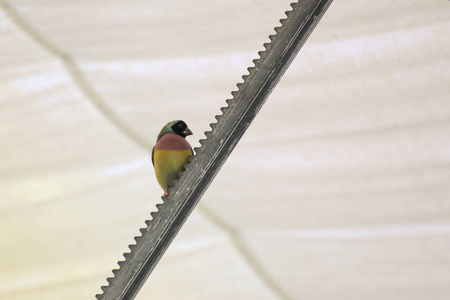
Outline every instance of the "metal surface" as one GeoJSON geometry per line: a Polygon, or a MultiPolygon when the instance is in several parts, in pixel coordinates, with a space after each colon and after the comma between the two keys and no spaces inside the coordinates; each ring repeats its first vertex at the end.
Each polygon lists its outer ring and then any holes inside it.
{"type": "Polygon", "coordinates": [[[110,285],[102,287],[103,294],[96,295],[97,299],[102,300],[133,299],[136,295],[210,184],[284,73],[330,4],[333,0],[303,0],[291,5],[293,10],[286,12],[288,18],[280,21],[283,26],[275,28],[276,35],[270,36],[271,42],[263,45],[267,50],[259,52],[260,59],[254,60],[255,66],[249,69],[249,75],[243,76],[244,82],[237,85],[239,90],[232,93],[233,99],[226,100],[228,107],[221,108],[223,115],[215,117],[218,122],[210,125],[212,130],[205,133],[207,139],[200,141],[202,147],[195,149],[196,154],[173,188],[169,189],[170,196],[163,200],[163,204],[157,204],[158,211],[151,213],[153,220],[146,221],[147,227],[140,230],[142,235],[135,238],[137,244],[129,246],[130,252],[124,254],[125,260],[118,263],[121,268],[113,270],[114,277],[106,279],[110,285]]]}

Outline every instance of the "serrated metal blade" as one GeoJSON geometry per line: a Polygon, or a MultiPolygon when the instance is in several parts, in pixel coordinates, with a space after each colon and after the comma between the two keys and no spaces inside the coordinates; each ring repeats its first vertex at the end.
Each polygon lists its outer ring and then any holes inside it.
{"type": "Polygon", "coordinates": [[[260,59],[254,60],[255,66],[250,68],[248,75],[243,76],[244,82],[238,85],[238,91],[232,92],[233,98],[226,101],[227,107],[221,108],[223,115],[215,117],[218,122],[210,125],[212,130],[206,133],[207,139],[203,140],[200,148],[195,149],[196,155],[187,166],[181,177],[169,191],[170,195],[162,205],[157,205],[158,211],[151,213],[152,220],[146,221],[147,227],[140,230],[142,235],[135,238],[137,244],[128,246],[131,251],[125,254],[125,260],[118,263],[120,268],[113,270],[114,277],[107,278],[109,285],[102,287],[103,293],[95,296],[100,300],[128,300],[134,298],[204,193],[280,79],[333,0],[302,0],[296,3],[291,4],[293,10],[286,12],[287,18],[280,20],[282,26],[275,28],[276,34],[269,37],[272,42],[264,44],[266,50],[258,52],[260,59]]]}

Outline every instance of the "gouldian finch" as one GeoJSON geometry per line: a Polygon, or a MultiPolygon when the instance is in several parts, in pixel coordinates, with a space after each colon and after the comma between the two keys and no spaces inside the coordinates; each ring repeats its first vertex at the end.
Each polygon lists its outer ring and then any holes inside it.
{"type": "Polygon", "coordinates": [[[157,181],[164,191],[164,196],[168,196],[168,188],[173,182],[177,178],[177,174],[182,170],[183,165],[187,163],[189,156],[194,155],[191,146],[185,138],[189,135],[193,135],[191,131],[183,120],[176,120],[166,124],[162,129],[157,137],[157,141],[152,151],[152,162],[154,166],[157,181]]]}

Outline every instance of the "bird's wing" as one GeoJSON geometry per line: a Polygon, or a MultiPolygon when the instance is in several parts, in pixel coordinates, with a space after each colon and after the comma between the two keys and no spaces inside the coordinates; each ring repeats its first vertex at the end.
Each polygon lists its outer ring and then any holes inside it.
{"type": "Polygon", "coordinates": [[[154,166],[154,153],[155,147],[152,148],[152,153],[151,157],[153,166],[154,166]]]}

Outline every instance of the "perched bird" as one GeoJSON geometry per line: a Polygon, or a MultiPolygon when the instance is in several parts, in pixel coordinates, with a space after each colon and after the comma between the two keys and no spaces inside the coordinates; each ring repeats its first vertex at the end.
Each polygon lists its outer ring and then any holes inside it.
{"type": "Polygon", "coordinates": [[[166,124],[162,129],[157,138],[157,141],[152,151],[152,161],[155,171],[157,181],[164,191],[164,196],[168,196],[168,188],[173,182],[177,178],[177,174],[181,171],[184,164],[188,162],[188,157],[194,154],[193,153],[192,149],[185,137],[192,134],[192,132],[183,120],[176,120],[166,124]]]}

